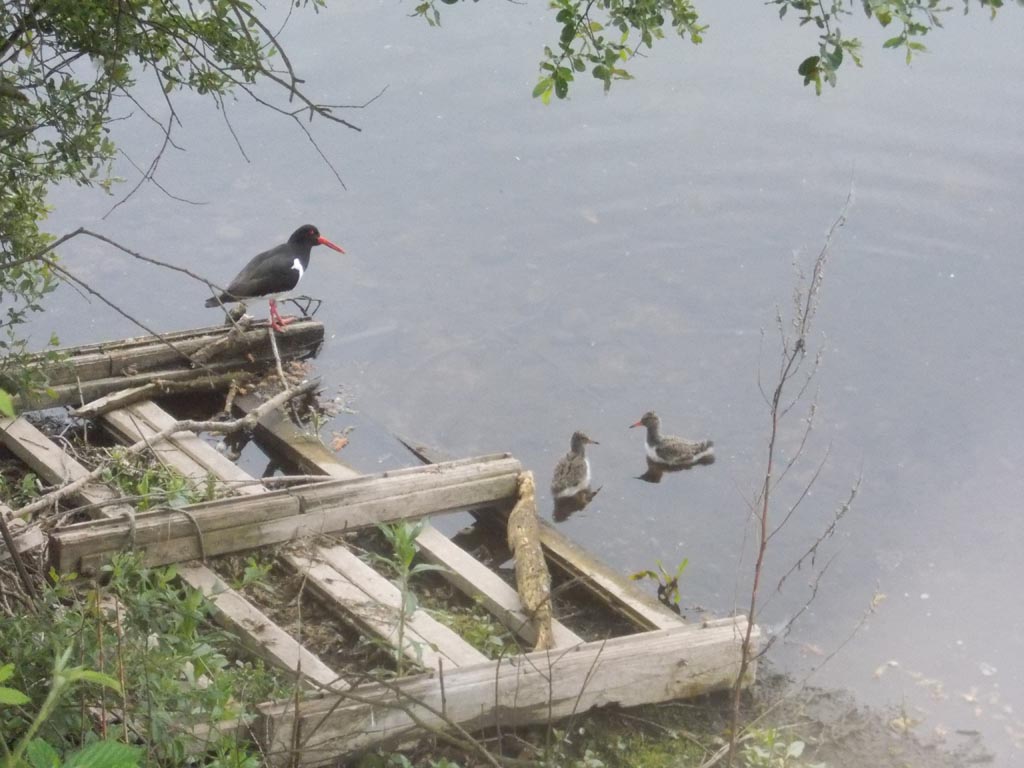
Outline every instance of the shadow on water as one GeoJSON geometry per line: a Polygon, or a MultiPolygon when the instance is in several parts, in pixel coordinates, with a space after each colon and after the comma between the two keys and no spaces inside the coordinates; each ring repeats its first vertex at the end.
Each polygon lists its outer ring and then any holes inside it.
{"type": "Polygon", "coordinates": [[[646,460],[647,467],[645,472],[636,478],[654,484],[660,483],[663,475],[667,473],[676,473],[690,470],[698,466],[709,465],[715,463],[715,457],[713,454],[704,457],[697,461],[689,464],[672,466],[654,462],[649,459],[646,460]]]}
{"type": "Polygon", "coordinates": [[[601,490],[601,485],[598,488],[593,490],[586,488],[571,496],[555,498],[554,504],[553,518],[555,522],[563,522],[577,512],[585,508],[601,490]]]}

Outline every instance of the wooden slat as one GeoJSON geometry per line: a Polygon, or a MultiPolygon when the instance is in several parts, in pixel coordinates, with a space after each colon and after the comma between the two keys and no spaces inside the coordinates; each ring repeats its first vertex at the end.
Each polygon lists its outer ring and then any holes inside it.
{"type": "Polygon", "coordinates": [[[742,618],[733,626],[706,629],[683,625],[600,642],[587,643],[564,652],[536,652],[501,662],[463,668],[444,673],[443,684],[437,675],[402,681],[400,698],[387,683],[356,688],[360,702],[335,694],[303,703],[298,713],[291,703],[261,705],[263,751],[275,765],[311,766],[334,764],[345,754],[369,748],[385,739],[394,744],[418,731],[413,718],[394,705],[397,699],[429,727],[446,728],[446,724],[435,712],[441,712],[470,731],[499,724],[509,726],[544,722],[613,703],[625,707],[694,696],[730,688],[739,673],[739,643],[746,624],[742,618]],[[292,752],[292,737],[298,730],[298,749],[292,752]],[[415,706],[417,701],[433,709],[415,706]]]}
{"type": "Polygon", "coordinates": [[[184,565],[178,566],[178,572],[183,581],[204,594],[211,601],[217,621],[237,635],[243,646],[256,656],[277,667],[299,675],[315,688],[343,690],[349,687],[332,669],[298,642],[240,594],[231,588],[210,569],[203,565],[184,565]]]}
{"type": "MultiPolygon", "coordinates": [[[[211,569],[202,564],[181,564],[178,571],[183,581],[204,594],[212,603],[214,619],[237,635],[242,645],[255,655],[280,668],[299,675],[312,687],[342,690],[348,687],[331,668],[304,647],[243,596],[231,588],[211,569]]],[[[172,435],[168,441],[157,447],[165,461],[179,470],[205,476],[210,473],[221,482],[253,479],[190,431],[172,435]]],[[[143,435],[148,437],[172,424],[175,420],[155,403],[142,402],[105,415],[120,425],[116,432],[124,442],[135,442],[143,435]]],[[[257,486],[235,484],[243,494],[259,494],[262,490],[257,486]]]]}
{"type": "MultiPolygon", "coordinates": [[[[377,635],[396,647],[402,596],[398,589],[343,546],[316,547],[312,556],[286,554],[283,559],[296,571],[304,575],[314,589],[346,619],[359,628],[377,635]]],[[[402,654],[429,670],[439,670],[439,660],[444,659],[444,669],[487,662],[487,658],[447,627],[438,622],[422,610],[418,609],[406,617],[402,654]]]]}
{"type": "MultiPolygon", "coordinates": [[[[448,571],[441,574],[466,595],[474,599],[480,599],[485,608],[510,630],[531,645],[536,643],[537,636],[534,624],[524,611],[518,593],[500,577],[431,525],[426,524],[417,538],[421,553],[428,561],[445,567],[448,571]]],[[[555,648],[565,648],[583,643],[583,639],[559,621],[553,620],[552,625],[555,648]]]]}
{"type": "MultiPolygon", "coordinates": [[[[364,627],[369,627],[393,642],[395,633],[387,631],[388,621],[375,621],[374,611],[398,610],[400,595],[394,586],[342,547],[316,550],[321,562],[313,562],[294,556],[284,558],[287,563],[308,576],[312,586],[330,601],[349,598],[343,608],[360,616],[364,627]],[[343,595],[346,584],[349,591],[343,595]]],[[[407,646],[406,652],[413,661],[420,661],[430,668],[437,668],[437,656],[443,656],[450,667],[486,661],[485,657],[448,629],[420,610],[409,619],[408,626],[416,645],[407,646]]],[[[225,481],[244,493],[255,495],[265,493],[261,485],[249,483],[251,476],[191,432],[172,436],[173,444],[221,481],[225,481]]],[[[157,432],[173,425],[173,417],[153,402],[144,402],[126,409],[143,428],[157,432]]]]}
{"type": "MultiPolygon", "coordinates": [[[[630,581],[563,535],[547,521],[540,520],[540,540],[553,564],[592,592],[603,602],[642,629],[669,629],[677,626],[683,621],[678,615],[639,588],[630,581]]],[[[426,463],[444,460],[442,453],[430,447],[404,438],[399,439],[417,458],[426,463]]],[[[486,518],[487,524],[496,525],[497,521],[492,518],[486,518]]]]}
{"type": "MultiPolygon", "coordinates": [[[[176,468],[184,474],[202,479],[211,474],[231,489],[246,495],[261,493],[263,489],[253,481],[252,477],[196,434],[190,431],[182,431],[172,435],[166,440],[175,450],[169,452],[168,460],[177,463],[176,468]]],[[[154,402],[144,401],[105,414],[101,419],[110,425],[123,440],[134,442],[144,437],[148,439],[174,424],[175,418],[154,402]]]]}
{"type": "Polygon", "coordinates": [[[440,512],[468,510],[514,497],[519,461],[502,455],[427,467],[417,467],[363,477],[299,486],[244,498],[225,499],[193,505],[182,510],[158,510],[137,515],[134,529],[122,520],[65,526],[52,534],[51,560],[56,569],[86,572],[132,542],[143,551],[146,564],[155,565],[221,554],[328,532],[334,532],[440,512]]]}
{"type": "MultiPolygon", "coordinates": [[[[13,453],[48,484],[59,485],[77,480],[88,474],[87,470],[72,457],[61,449],[23,417],[0,419],[0,440],[13,453]]],[[[120,496],[115,490],[100,482],[87,483],[71,496],[72,500],[84,506],[112,501],[120,496]]],[[[111,504],[89,510],[89,517],[120,517],[135,514],[128,504],[111,504]]]]}
{"type": "MultiPolygon", "coordinates": [[[[470,598],[477,599],[505,626],[531,644],[536,642],[536,632],[523,611],[518,593],[498,576],[427,522],[417,539],[421,553],[428,561],[446,566],[442,576],[470,598]]],[[[314,445],[302,440],[297,428],[278,413],[260,422],[256,437],[268,452],[285,454],[293,464],[312,474],[320,473],[341,478],[352,476],[356,473],[318,443],[314,445]]],[[[561,648],[579,644],[583,640],[557,619],[553,624],[555,646],[561,648]]],[[[259,406],[259,400],[251,396],[236,398],[235,404],[242,413],[247,413],[259,406]]]]}
{"type": "MultiPolygon", "coordinates": [[[[46,365],[51,384],[47,392],[34,393],[30,398],[15,397],[15,405],[22,410],[84,404],[122,389],[145,385],[155,380],[178,381],[213,377],[233,371],[265,370],[274,360],[266,327],[262,326],[242,333],[227,353],[200,367],[192,367],[187,356],[231,332],[228,325],[166,334],[163,339],[173,343],[174,349],[152,336],[62,350],[69,357],[57,367],[46,365]]],[[[323,340],[323,325],[314,321],[301,321],[288,326],[276,336],[279,352],[283,360],[302,359],[316,354],[323,340]]],[[[45,365],[45,356],[39,356],[41,365],[45,365]]]]}
{"type": "MultiPolygon", "coordinates": [[[[311,474],[321,474],[340,479],[359,477],[361,473],[343,463],[318,440],[305,433],[279,411],[266,414],[259,422],[254,432],[256,442],[269,455],[281,457],[311,474]]],[[[256,395],[244,395],[236,398],[234,402],[237,411],[245,415],[254,410],[262,403],[256,395]]]]}

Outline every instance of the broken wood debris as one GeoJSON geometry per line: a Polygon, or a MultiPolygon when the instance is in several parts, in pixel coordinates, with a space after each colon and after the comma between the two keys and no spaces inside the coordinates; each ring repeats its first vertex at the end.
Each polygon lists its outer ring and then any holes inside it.
{"type": "Polygon", "coordinates": [[[517,502],[509,514],[507,524],[507,536],[510,551],[515,555],[515,570],[518,593],[536,629],[537,639],[534,650],[538,651],[553,648],[551,577],[546,565],[540,539],[533,477],[531,472],[523,472],[519,478],[517,502]]]}

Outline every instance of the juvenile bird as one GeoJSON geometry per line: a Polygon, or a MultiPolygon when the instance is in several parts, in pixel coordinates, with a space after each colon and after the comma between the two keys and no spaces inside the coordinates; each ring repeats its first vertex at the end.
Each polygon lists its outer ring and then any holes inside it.
{"type": "Polygon", "coordinates": [[[285,243],[258,254],[237,274],[225,291],[218,296],[207,299],[204,306],[210,307],[251,298],[265,297],[269,299],[271,327],[280,332],[291,319],[285,320],[278,313],[276,299],[295,288],[304,274],[309,264],[312,246],[323,245],[341,253],[346,251],[322,236],[316,226],[306,224],[296,229],[285,243]]]}
{"type": "Polygon", "coordinates": [[[585,444],[599,444],[590,438],[582,431],[577,431],[572,434],[570,451],[558,461],[555,467],[551,483],[551,493],[554,498],[566,498],[576,496],[590,487],[591,473],[589,462],[585,454],[585,444]]]}
{"type": "Polygon", "coordinates": [[[712,460],[714,455],[713,442],[709,440],[694,442],[677,437],[660,434],[660,419],[652,410],[643,415],[641,419],[629,427],[646,427],[646,455],[650,461],[670,467],[684,467],[712,460]]]}

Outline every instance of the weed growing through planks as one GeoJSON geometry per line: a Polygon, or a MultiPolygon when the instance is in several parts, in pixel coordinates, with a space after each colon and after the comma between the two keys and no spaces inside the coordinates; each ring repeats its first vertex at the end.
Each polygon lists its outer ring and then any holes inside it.
{"type": "Polygon", "coordinates": [[[39,479],[33,472],[29,471],[19,478],[10,479],[0,474],[0,501],[12,508],[16,509],[33,501],[41,496],[41,483],[39,479]]]}
{"type": "Polygon", "coordinates": [[[657,572],[650,570],[644,570],[631,574],[631,579],[635,581],[646,579],[653,579],[657,584],[657,595],[660,602],[678,614],[682,613],[679,606],[681,598],[679,588],[679,580],[688,565],[688,558],[684,558],[677,567],[674,573],[670,574],[665,568],[659,558],[656,562],[657,572]]]}
{"type": "Polygon", "coordinates": [[[439,603],[434,607],[425,608],[429,614],[441,623],[447,626],[471,645],[489,658],[496,659],[518,654],[522,651],[511,633],[502,625],[478,602],[474,601],[471,606],[444,606],[439,603]]]}
{"type": "MultiPolygon", "coordinates": [[[[72,753],[88,742],[116,739],[142,747],[144,764],[181,768],[187,766],[258,766],[258,755],[237,741],[234,727],[221,734],[215,727],[199,738],[195,730],[253,715],[258,702],[289,695],[292,680],[274,675],[260,664],[231,657],[234,640],[209,622],[209,605],[201,594],[179,583],[175,567],[144,569],[136,555],[120,554],[105,570],[106,583],[87,585],[60,577],[44,588],[43,603],[52,608],[44,614],[0,617],[0,647],[13,672],[5,685],[24,693],[29,701],[0,709],[0,757],[25,739],[43,738],[57,755],[72,753]],[[64,686],[61,705],[53,708],[35,734],[30,731],[35,713],[42,712],[54,688],[54,660],[64,654],[75,661],[77,670],[92,671],[116,682],[116,687],[96,685],[100,678],[82,678],[87,685],[64,686]]],[[[36,763],[32,765],[72,765],[51,760],[36,763]]],[[[103,760],[89,764],[109,766],[123,764],[103,760]]]]}
{"type": "Polygon", "coordinates": [[[177,508],[190,504],[213,499],[217,493],[217,484],[211,473],[202,483],[196,484],[172,468],[142,455],[129,455],[122,447],[105,450],[107,464],[102,477],[103,481],[118,488],[127,496],[133,499],[139,511],[145,511],[162,506],[177,508]]]}
{"type": "Polygon", "coordinates": [[[393,574],[392,582],[400,593],[400,607],[398,612],[397,643],[394,649],[394,655],[398,677],[404,676],[405,671],[404,663],[405,633],[407,621],[419,606],[418,598],[410,586],[414,576],[427,572],[437,572],[446,570],[441,566],[425,563],[414,563],[418,550],[416,540],[425,524],[422,520],[414,523],[404,522],[392,524],[379,524],[378,528],[389,544],[391,552],[388,556],[370,552],[370,556],[375,562],[385,565],[393,574]]]}
{"type": "Polygon", "coordinates": [[[745,740],[739,755],[741,768],[828,768],[824,762],[809,763],[802,760],[806,745],[804,741],[797,738],[786,738],[781,729],[774,728],[750,729],[744,736],[745,740]]]}

